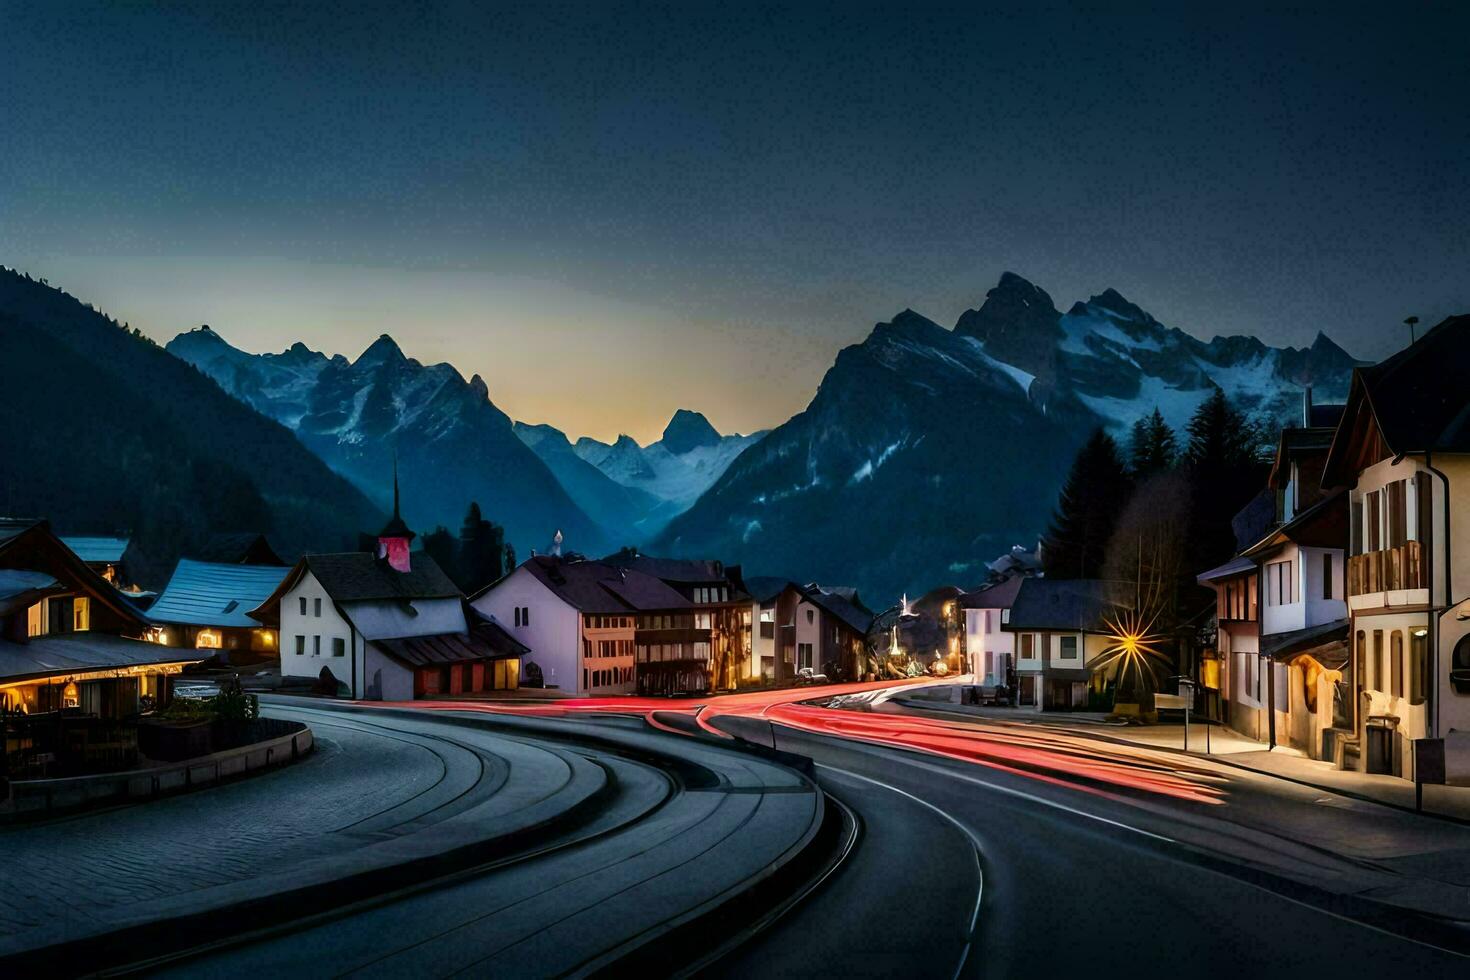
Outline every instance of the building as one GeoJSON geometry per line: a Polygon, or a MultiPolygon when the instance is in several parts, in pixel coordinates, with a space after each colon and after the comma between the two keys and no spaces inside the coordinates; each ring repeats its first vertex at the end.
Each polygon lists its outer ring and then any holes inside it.
{"type": "Polygon", "coordinates": [[[1040,710],[1084,710],[1105,691],[1109,672],[1096,669],[1096,662],[1116,646],[1116,638],[1108,619],[1119,609],[1109,597],[1105,583],[1095,580],[1053,580],[1042,578],[1023,578],[1008,611],[1003,614],[1002,630],[1013,634],[1018,689],[1036,691],[1035,707],[1040,710]]]}
{"type": "MultiPolygon", "coordinates": [[[[728,568],[716,560],[669,559],[643,555],[632,549],[626,549],[603,560],[613,567],[642,573],[658,579],[688,600],[694,607],[694,630],[709,633],[709,688],[718,690],[734,689],[753,658],[751,598],[745,589],[738,566],[728,568]]],[[[678,674],[683,668],[649,660],[641,669],[640,689],[651,691],[682,689],[677,677],[659,679],[660,672],[678,674]]]]}
{"type": "Polygon", "coordinates": [[[10,777],[68,774],[122,768],[137,762],[136,716],[166,702],[171,698],[171,679],[184,665],[201,659],[192,651],[172,650],[138,640],[148,625],[144,615],[55,535],[45,521],[0,520],[0,699],[6,768],[10,777]]]}
{"type": "Polygon", "coordinates": [[[63,536],[60,540],[94,571],[115,587],[125,589],[124,581],[126,573],[123,567],[124,556],[130,544],[130,538],[115,536],[63,536]]]}
{"type": "Polygon", "coordinates": [[[774,668],[772,680],[777,683],[788,683],[798,678],[803,671],[824,675],[831,682],[858,680],[869,673],[867,638],[875,617],[861,606],[854,589],[826,589],[816,583],[804,586],[788,583],[771,601],[774,668]]]}
{"type": "Polygon", "coordinates": [[[305,556],[293,566],[266,600],[248,613],[256,622],[279,633],[282,678],[320,679],[325,671],[353,698],[399,701],[434,695],[474,693],[519,687],[520,660],[528,651],[491,617],[477,613],[431,557],[409,550],[414,535],[399,518],[396,483],[394,516],[380,533],[378,554],[362,552],[305,556]]]}
{"type": "Polygon", "coordinates": [[[1355,370],[1347,403],[1324,463],[1322,485],[1349,488],[1342,504],[1349,527],[1346,589],[1352,678],[1343,751],[1334,758],[1343,766],[1413,778],[1413,741],[1470,730],[1470,473],[1470,396],[1463,380],[1470,369],[1470,315],[1445,320],[1406,349],[1379,364],[1355,370]]]}
{"type": "Polygon", "coordinates": [[[1024,574],[1017,573],[995,584],[990,584],[963,594],[957,600],[963,619],[963,652],[966,670],[978,685],[989,688],[1016,686],[1016,703],[1031,706],[1037,704],[1038,688],[1036,675],[1028,675],[1024,682],[1015,669],[1015,635],[1003,629],[1003,624],[1025,578],[1024,574]]]}
{"type": "Polygon", "coordinates": [[[1322,489],[1323,468],[1343,405],[1312,405],[1310,388],[1304,395],[1302,424],[1281,430],[1266,488],[1232,521],[1238,540],[1245,539],[1235,559],[1197,576],[1197,581],[1216,590],[1216,643],[1201,665],[1216,665],[1198,678],[1207,692],[1220,690],[1226,722],[1237,731],[1273,745],[1290,744],[1317,759],[1331,754],[1328,734],[1342,719],[1347,626],[1343,576],[1347,529],[1343,495],[1322,489]]]}
{"type": "Polygon", "coordinates": [[[239,665],[276,659],[280,653],[277,630],[250,618],[250,612],[260,607],[280,585],[291,569],[285,566],[212,563],[182,558],[177,564],[165,589],[148,609],[148,619],[154,624],[146,635],[149,640],[168,646],[199,649],[225,663],[239,665]]]}
{"type": "Polygon", "coordinates": [[[711,626],[696,624],[697,603],[660,579],[639,570],[575,556],[534,555],[508,574],[471,598],[473,608],[507,626],[512,636],[528,650],[526,661],[536,664],[545,685],[578,695],[697,692],[710,689],[711,626]]]}
{"type": "Polygon", "coordinates": [[[777,597],[790,583],[787,579],[776,577],[745,577],[743,581],[746,593],[749,597],[750,643],[751,654],[745,665],[743,679],[750,683],[774,683],[776,669],[775,614],[777,597]]]}

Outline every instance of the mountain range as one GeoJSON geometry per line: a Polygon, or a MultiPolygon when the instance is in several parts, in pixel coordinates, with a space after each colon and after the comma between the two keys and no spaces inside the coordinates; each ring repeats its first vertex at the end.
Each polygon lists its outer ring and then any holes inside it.
{"type": "Polygon", "coordinates": [[[1311,384],[1319,401],[1345,398],[1355,360],[1322,333],[1305,349],[1271,348],[1252,336],[1217,337],[1207,342],[1163,324],[1111,288],[1062,314],[1045,291],[1012,272],[1004,274],[979,308],[965,312],[950,330],[908,309],[839,354],[807,408],[745,451],[691,508],[673,520],[649,551],[718,556],[753,573],[777,573],[858,585],[866,595],[896,596],[947,581],[969,582],[983,577],[982,563],[1018,543],[1031,544],[1043,530],[1077,446],[1099,425],[1123,437],[1133,421],[1157,407],[1177,429],[1218,386],[1252,417],[1274,425],[1301,418],[1302,390],[1311,384]]]}
{"type": "Polygon", "coordinates": [[[161,588],[178,557],[204,545],[215,532],[264,531],[283,555],[351,547],[360,531],[376,531],[386,514],[332,471],[284,427],[225,394],[219,387],[142,335],[43,281],[0,267],[0,363],[6,367],[0,390],[0,416],[6,420],[0,462],[0,516],[48,518],[58,534],[129,534],[134,542],[126,558],[130,573],[144,586],[161,588]]]}
{"type": "Polygon", "coordinates": [[[406,356],[390,336],[382,335],[354,360],[313,350],[298,342],[280,354],[252,354],[229,345],[215,330],[203,327],[175,336],[166,349],[215,381],[224,391],[295,432],[301,443],[373,500],[390,505],[395,465],[401,486],[404,518],[421,533],[439,524],[457,530],[471,501],[477,502],[485,515],[502,525],[520,555],[546,546],[559,528],[568,540],[593,553],[611,549],[619,543],[573,499],[545,462],[516,435],[511,419],[492,402],[485,382],[478,374],[467,380],[448,363],[426,365],[406,356]]]}
{"type": "MultiPolygon", "coordinates": [[[[286,537],[285,550],[368,528],[389,503],[396,460],[406,517],[415,528],[457,527],[471,499],[503,526],[521,555],[545,545],[560,528],[570,549],[597,555],[631,543],[650,553],[719,558],[748,572],[856,585],[873,596],[980,578],[985,561],[1041,534],[1074,450],[1096,426],[1124,435],[1134,420],[1158,407],[1176,429],[1217,386],[1257,419],[1278,424],[1299,417],[1303,387],[1312,385],[1319,403],[1344,397],[1355,360],[1321,333],[1307,349],[1276,348],[1247,335],[1201,339],[1161,322],[1111,288],[1061,313],[1045,290],[1009,272],[950,328],[907,309],[839,353],[805,410],[767,433],[721,434],[699,412],[679,410],[656,442],[572,440],[553,426],[510,421],[478,375],[466,380],[451,364],[421,364],[385,334],[354,360],[295,344],[280,354],[255,354],[233,347],[208,326],[178,335],[164,350],[60,292],[13,273],[4,274],[0,307],[13,362],[32,372],[5,394],[29,441],[17,448],[49,467],[42,496],[24,505],[64,517],[63,528],[188,525],[184,535],[262,526],[286,537]],[[105,447],[88,456],[82,448],[93,436],[55,404],[55,391],[103,391],[105,447]],[[65,474],[72,466],[125,489],[129,503],[68,491],[65,474]]],[[[7,475],[12,485],[34,478],[18,469],[7,475]]]]}

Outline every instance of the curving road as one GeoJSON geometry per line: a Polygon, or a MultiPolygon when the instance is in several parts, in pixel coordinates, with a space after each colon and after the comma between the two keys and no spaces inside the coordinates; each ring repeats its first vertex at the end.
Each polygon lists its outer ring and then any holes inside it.
{"type": "MultiPolygon", "coordinates": [[[[796,703],[817,692],[768,692],[695,702],[629,699],[535,705],[437,702],[371,708],[275,702],[270,711],[307,720],[332,750],[277,775],[134,809],[129,815],[232,810],[250,794],[301,801],[288,775],[328,787],[315,814],[267,814],[281,826],[322,828],[299,848],[321,851],[338,839],[412,856],[421,873],[337,898],[306,915],[128,967],[178,975],[550,976],[619,973],[736,976],[1048,976],[1064,972],[1283,976],[1313,969],[1358,973],[1375,962],[1442,975],[1466,967],[1470,828],[1430,822],[1168,753],[1114,746],[1056,731],[871,712],[882,691],[855,685],[824,689],[826,704],[796,703]],[[518,821],[531,832],[470,846],[518,821]]],[[[78,830],[99,831],[108,815],[93,815],[78,830]]],[[[116,850],[116,834],[99,842],[99,854],[116,850]]],[[[63,824],[33,830],[64,835],[63,824]]]]}

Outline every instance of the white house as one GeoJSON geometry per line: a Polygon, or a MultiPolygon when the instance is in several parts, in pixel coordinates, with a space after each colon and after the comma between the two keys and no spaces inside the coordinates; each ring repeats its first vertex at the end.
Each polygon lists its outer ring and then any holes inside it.
{"type": "Polygon", "coordinates": [[[305,556],[292,568],[273,593],[249,615],[260,623],[278,628],[282,676],[316,680],[324,669],[355,698],[396,701],[429,695],[470,693],[518,687],[520,659],[527,651],[493,620],[472,611],[453,582],[428,555],[408,550],[413,535],[398,518],[396,498],[394,518],[380,535],[379,555],[364,552],[305,556]]]}
{"type": "Polygon", "coordinates": [[[538,666],[545,685],[580,695],[628,694],[638,689],[638,665],[666,665],[692,687],[701,671],[708,677],[710,649],[709,627],[696,629],[694,604],[655,576],[602,562],[537,554],[470,599],[474,609],[501,622],[528,651],[526,662],[538,666]]]}
{"type": "Polygon", "coordinates": [[[1102,692],[1106,680],[1104,673],[1095,669],[1096,662],[1117,643],[1106,619],[1115,607],[1108,597],[1106,583],[1095,580],[1052,580],[1041,578],[1023,578],[1009,609],[1004,610],[1002,628],[1013,635],[1019,688],[1030,686],[1038,692],[1035,707],[1039,710],[1064,710],[1087,709],[1092,692],[1102,692]]]}
{"type": "Polygon", "coordinates": [[[1457,316],[1440,323],[1411,346],[1379,364],[1355,371],[1346,408],[1324,465],[1323,484],[1349,487],[1343,506],[1349,526],[1346,590],[1352,652],[1352,726],[1358,749],[1357,768],[1414,778],[1413,745],[1420,738],[1447,738],[1451,775],[1469,776],[1463,732],[1470,731],[1470,410],[1470,390],[1463,382],[1470,367],[1470,316],[1457,316]]]}
{"type": "MultiPolygon", "coordinates": [[[[964,617],[964,650],[967,669],[975,679],[975,683],[983,687],[999,687],[1007,684],[1008,670],[1016,667],[1015,634],[1003,629],[1004,620],[1025,578],[1018,573],[1002,581],[964,594],[958,601],[964,617]]],[[[1017,705],[1036,705],[1038,666],[1034,666],[1023,678],[1017,669],[1017,705]]]]}

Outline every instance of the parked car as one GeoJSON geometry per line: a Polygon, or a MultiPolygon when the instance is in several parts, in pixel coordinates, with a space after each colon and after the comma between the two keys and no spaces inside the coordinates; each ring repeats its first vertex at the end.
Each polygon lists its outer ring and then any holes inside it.
{"type": "Polygon", "coordinates": [[[811,667],[803,667],[798,669],[797,674],[797,682],[800,684],[824,684],[829,683],[829,679],[825,673],[820,673],[811,667]]]}

